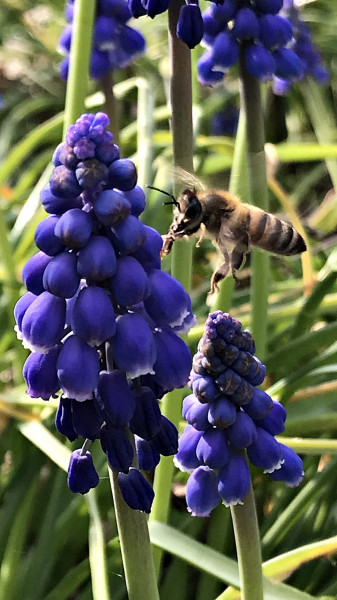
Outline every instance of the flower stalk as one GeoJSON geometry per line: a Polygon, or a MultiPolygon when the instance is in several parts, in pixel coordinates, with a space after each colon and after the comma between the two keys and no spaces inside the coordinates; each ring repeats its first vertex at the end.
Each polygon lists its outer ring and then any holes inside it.
{"type": "MultiPolygon", "coordinates": [[[[244,57],[245,47],[241,51],[240,63],[241,99],[241,106],[246,118],[246,130],[248,169],[249,176],[251,203],[265,211],[268,211],[268,192],[266,172],[266,162],[264,150],[265,138],[260,86],[259,80],[248,73],[244,63],[244,57]]],[[[262,360],[265,356],[267,342],[266,337],[267,322],[265,317],[267,313],[268,302],[269,258],[268,253],[254,247],[252,254],[251,312],[251,331],[256,343],[257,352],[262,360]]]]}
{"type": "MultiPolygon", "coordinates": [[[[170,75],[170,101],[172,109],[172,116],[171,125],[173,145],[173,164],[193,173],[193,142],[192,99],[191,56],[189,48],[177,38],[176,31],[182,0],[171,0],[168,11],[169,29],[170,75]]],[[[174,468],[172,460],[166,458],[161,460],[157,468],[154,483],[155,497],[150,519],[159,520],[165,523],[168,519],[172,480],[174,468]]],[[[184,242],[173,245],[171,268],[172,275],[182,283],[188,292],[191,285],[192,261],[192,241],[184,242]]],[[[162,405],[162,413],[177,426],[179,422],[181,413],[181,391],[176,391],[165,396],[162,405]]],[[[155,548],[154,553],[157,574],[159,574],[163,550],[155,548]]],[[[176,195],[178,189],[178,183],[174,182],[173,188],[176,195]]]]}
{"type": "Polygon", "coordinates": [[[95,16],[96,0],[77,0],[73,28],[73,34],[70,55],[70,61],[65,104],[64,129],[64,136],[69,126],[74,123],[79,115],[84,112],[85,100],[87,94],[90,58],[92,42],[92,34],[95,16]]]}
{"type": "Polygon", "coordinates": [[[244,503],[231,507],[231,511],[234,529],[241,585],[241,596],[242,600],[263,600],[262,560],[254,495],[251,485],[249,491],[244,499],[244,503]]]}

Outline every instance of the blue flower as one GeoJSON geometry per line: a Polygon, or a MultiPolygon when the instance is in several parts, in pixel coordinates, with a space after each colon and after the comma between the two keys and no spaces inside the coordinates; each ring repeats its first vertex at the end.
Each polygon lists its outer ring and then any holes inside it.
{"type": "MultiPolygon", "coordinates": [[[[144,469],[152,470],[158,462],[160,454],[167,456],[176,452],[178,441],[177,428],[167,419],[162,417],[158,401],[168,389],[187,384],[191,363],[189,350],[176,332],[187,331],[194,322],[191,300],[178,282],[160,271],[161,235],[153,229],[142,224],[138,218],[145,206],[145,194],[137,184],[137,171],[131,160],[119,158],[119,150],[106,128],[110,122],[106,114],[83,114],[68,130],[65,142],[59,145],[53,155],[54,170],[50,183],[41,192],[41,202],[52,214],[39,225],[35,237],[41,249],[23,268],[23,278],[29,290],[15,305],[16,329],[25,346],[33,350],[24,367],[27,391],[33,397],[41,397],[47,400],[59,391],[61,395],[56,417],[56,428],[72,442],[79,436],[85,439],[82,450],[73,455],[69,468],[69,487],[84,494],[99,481],[88,448],[92,441],[99,438],[111,467],[127,475],[120,478],[122,493],[131,507],[150,512],[154,492],[136,470],[128,470],[136,458],[129,438],[133,431],[137,436],[137,454],[144,469]],[[172,309],[167,302],[163,302],[160,286],[167,282],[176,307],[172,309]],[[143,304],[154,289],[148,313],[143,304]],[[155,302],[163,304],[158,309],[155,302]]],[[[124,22],[124,0],[109,4],[109,17],[124,22]]],[[[130,34],[129,28],[123,29],[126,37],[130,34]]]]}
{"type": "Polygon", "coordinates": [[[192,516],[205,517],[209,517],[212,511],[220,502],[220,495],[217,488],[217,476],[213,469],[212,469],[207,466],[201,466],[196,468],[189,478],[186,488],[186,500],[188,509],[192,516]]]}
{"type": "Polygon", "coordinates": [[[302,461],[295,453],[278,442],[273,436],[283,431],[286,414],[281,404],[275,401],[264,391],[255,387],[261,384],[265,375],[265,366],[254,356],[255,342],[248,331],[242,331],[241,323],[226,313],[215,311],[207,317],[204,334],[198,345],[198,350],[194,357],[189,386],[193,391],[183,402],[183,416],[188,422],[179,440],[178,452],[173,460],[179,469],[192,473],[187,483],[186,496],[188,510],[197,516],[209,516],[210,512],[218,503],[220,498],[226,506],[242,503],[250,487],[250,477],[245,452],[252,463],[261,468],[274,479],[284,481],[288,485],[298,485],[302,477],[302,461]]]}
{"type": "Polygon", "coordinates": [[[99,482],[99,477],[93,463],[91,453],[87,450],[83,455],[81,450],[76,450],[72,452],[68,469],[68,486],[72,492],[77,493],[85,494],[91,489],[97,486],[99,482]]]}
{"type": "MultiPolygon", "coordinates": [[[[145,49],[145,40],[140,33],[127,25],[132,15],[126,0],[98,0],[96,12],[96,17],[93,34],[93,45],[90,63],[90,76],[97,80],[101,79],[108,71],[129,66],[138,55],[143,53],[145,49]]],[[[68,76],[69,62],[69,56],[73,31],[73,20],[74,14],[72,1],[68,0],[66,8],[66,18],[69,24],[65,28],[60,37],[59,42],[60,51],[66,55],[60,66],[60,74],[62,79],[66,80],[68,76]]]]}
{"type": "Polygon", "coordinates": [[[71,335],[65,341],[59,356],[57,365],[57,369],[60,386],[67,398],[74,398],[78,401],[82,401],[92,398],[93,391],[97,387],[99,372],[99,362],[96,348],[92,348],[87,344],[77,335],[71,335]]]}
{"type": "Polygon", "coordinates": [[[203,36],[203,31],[204,31],[202,15],[198,3],[190,3],[182,6],[180,12],[177,27],[177,37],[187,44],[188,48],[192,49],[199,44],[203,36]]]}
{"type": "Polygon", "coordinates": [[[125,501],[132,509],[141,511],[146,513],[150,513],[154,495],[153,489],[143,476],[138,469],[131,467],[127,473],[119,473],[118,477],[118,481],[121,492],[125,501]]]}

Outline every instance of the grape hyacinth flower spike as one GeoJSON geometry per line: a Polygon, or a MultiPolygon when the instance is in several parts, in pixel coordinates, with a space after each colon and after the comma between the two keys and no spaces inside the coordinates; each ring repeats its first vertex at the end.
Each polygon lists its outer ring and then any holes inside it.
{"type": "Polygon", "coordinates": [[[283,4],[283,0],[244,0],[240,3],[233,0],[225,0],[220,4],[213,3],[203,12],[203,27],[204,31],[202,43],[207,49],[205,54],[198,61],[198,77],[201,84],[211,86],[221,81],[225,73],[238,62],[241,49],[243,57],[244,66],[248,73],[262,82],[268,81],[274,77],[280,77],[289,82],[300,80],[303,76],[305,71],[305,66],[297,49],[293,44],[293,37],[294,33],[292,23],[287,16],[279,14],[283,4]]]}
{"type": "MultiPolygon", "coordinates": [[[[145,39],[138,31],[127,25],[132,16],[126,0],[98,0],[93,33],[93,43],[90,64],[90,76],[96,80],[101,80],[108,71],[127,67],[139,56],[145,52],[145,39]]],[[[68,23],[61,35],[59,41],[59,50],[66,55],[60,66],[60,75],[63,80],[67,80],[69,67],[69,56],[73,31],[74,4],[73,0],[68,0],[65,11],[65,16],[68,23]]]]}
{"type": "Polygon", "coordinates": [[[197,352],[194,357],[189,383],[192,393],[186,397],[183,403],[183,416],[188,422],[179,440],[179,448],[174,460],[177,467],[190,473],[186,489],[186,498],[189,512],[194,516],[205,517],[222,501],[226,506],[242,504],[250,486],[250,475],[245,453],[253,464],[261,468],[273,479],[285,482],[286,486],[295,487],[303,480],[303,462],[292,449],[278,442],[274,436],[283,432],[286,415],[285,408],[257,386],[263,382],[266,369],[255,355],[255,343],[249,332],[242,329],[241,323],[226,313],[216,311],[208,315],[204,334],[199,343],[197,352]]]}
{"type": "Polygon", "coordinates": [[[138,462],[143,470],[152,470],[159,461],[159,456],[177,452],[178,434],[173,424],[161,415],[158,399],[169,390],[186,385],[191,367],[191,356],[188,348],[178,335],[187,331],[195,322],[190,299],[178,281],[160,270],[161,236],[157,231],[142,224],[138,217],[145,207],[145,193],[137,183],[137,169],[132,161],[120,158],[119,148],[114,143],[112,134],[106,130],[110,120],[105,113],[83,114],[68,130],[65,141],[56,148],[53,158],[54,169],[49,182],[41,192],[41,203],[49,214],[38,226],[35,237],[39,250],[27,263],[23,270],[23,278],[28,290],[17,303],[15,309],[16,331],[24,346],[32,350],[24,365],[23,373],[30,397],[46,400],[61,392],[56,418],[56,428],[72,442],[81,436],[85,440],[82,448],[72,452],[68,474],[68,485],[73,492],[86,493],[100,482],[89,449],[91,442],[98,438],[111,467],[119,472],[118,482],[125,501],[134,509],[150,512],[154,492],[137,467],[138,462]],[[167,292],[175,302],[167,302],[167,292]],[[136,437],[136,444],[131,443],[133,433],[136,437]]]}

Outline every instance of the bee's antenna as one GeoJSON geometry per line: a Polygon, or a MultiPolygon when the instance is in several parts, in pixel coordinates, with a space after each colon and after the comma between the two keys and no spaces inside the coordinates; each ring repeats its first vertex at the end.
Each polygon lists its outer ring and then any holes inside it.
{"type": "Polygon", "coordinates": [[[178,207],[179,211],[180,209],[180,205],[173,194],[171,194],[168,192],[159,188],[148,185],[145,186],[149,189],[151,189],[162,193],[167,196],[168,196],[173,200],[162,203],[165,205],[169,205],[172,204],[178,207]]]}

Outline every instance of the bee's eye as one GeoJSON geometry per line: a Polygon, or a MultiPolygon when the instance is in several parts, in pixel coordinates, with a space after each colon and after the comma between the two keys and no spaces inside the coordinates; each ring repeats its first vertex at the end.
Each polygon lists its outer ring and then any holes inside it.
{"type": "Polygon", "coordinates": [[[201,211],[201,207],[200,203],[197,199],[191,203],[188,207],[185,212],[185,218],[190,219],[192,219],[199,215],[201,211]]]}

